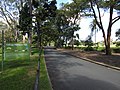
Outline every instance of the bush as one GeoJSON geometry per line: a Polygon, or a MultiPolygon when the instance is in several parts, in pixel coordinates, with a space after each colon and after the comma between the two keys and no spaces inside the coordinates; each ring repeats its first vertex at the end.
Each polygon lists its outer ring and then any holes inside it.
{"type": "Polygon", "coordinates": [[[75,40],[74,42],[74,46],[75,45],[79,46],[80,44],[81,43],[77,40],[75,40]]]}
{"type": "Polygon", "coordinates": [[[111,50],[115,53],[120,53],[120,48],[114,48],[111,50]]]}
{"type": "Polygon", "coordinates": [[[105,52],[105,47],[99,47],[98,46],[97,51],[105,52]]]}
{"type": "Polygon", "coordinates": [[[92,47],[88,47],[83,50],[87,51],[94,51],[94,48],[92,47]]]}
{"type": "Polygon", "coordinates": [[[71,49],[73,47],[71,46],[68,46],[63,48],[67,49],[71,49]]]}
{"type": "Polygon", "coordinates": [[[120,45],[120,41],[118,42],[116,42],[116,46],[119,47],[120,45]]]}

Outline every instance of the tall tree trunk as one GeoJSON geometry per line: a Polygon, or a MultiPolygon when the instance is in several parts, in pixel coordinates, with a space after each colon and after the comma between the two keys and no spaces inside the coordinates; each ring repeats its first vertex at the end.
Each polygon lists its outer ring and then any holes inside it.
{"type": "Polygon", "coordinates": [[[110,42],[108,42],[108,44],[106,46],[106,55],[111,55],[111,53],[110,42]]]}
{"type": "Polygon", "coordinates": [[[74,32],[73,30],[72,39],[72,51],[74,48],[74,32]]]}
{"type": "Polygon", "coordinates": [[[110,40],[111,34],[111,30],[112,26],[110,25],[107,31],[108,31],[107,34],[107,40],[106,51],[106,55],[111,55],[112,53],[111,54],[110,42],[111,38],[110,40]]]}
{"type": "Polygon", "coordinates": [[[31,36],[32,28],[32,1],[30,0],[28,0],[29,2],[28,1],[29,5],[30,16],[30,20],[29,33],[29,38],[28,36],[30,47],[30,54],[31,56],[32,47],[31,49],[32,39],[32,34],[31,36]]]}
{"type": "Polygon", "coordinates": [[[110,41],[111,32],[110,34],[108,31],[107,37],[106,39],[105,33],[103,34],[105,46],[105,51],[106,55],[111,55],[111,54],[110,41]]]}
{"type": "Polygon", "coordinates": [[[65,38],[65,47],[67,47],[67,38],[65,38]]]}
{"type": "Polygon", "coordinates": [[[74,45],[73,36],[72,39],[72,51],[74,49],[74,45]]]}
{"type": "Polygon", "coordinates": [[[110,39],[111,35],[112,23],[113,11],[113,9],[114,5],[111,5],[110,7],[110,11],[109,24],[107,32],[107,40],[106,51],[106,55],[111,55],[110,40],[112,39],[110,39]]]}

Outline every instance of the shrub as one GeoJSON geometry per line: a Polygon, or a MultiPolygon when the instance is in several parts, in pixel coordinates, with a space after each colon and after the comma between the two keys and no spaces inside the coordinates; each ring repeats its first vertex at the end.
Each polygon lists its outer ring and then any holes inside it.
{"type": "Polygon", "coordinates": [[[74,46],[75,45],[79,46],[80,44],[81,43],[77,40],[75,40],[74,42],[74,46]]]}
{"type": "Polygon", "coordinates": [[[71,46],[68,46],[63,48],[67,49],[71,49],[73,47],[71,46]]]}
{"type": "Polygon", "coordinates": [[[114,48],[111,50],[115,53],[120,53],[120,48],[114,48]]]}
{"type": "Polygon", "coordinates": [[[94,51],[94,48],[92,47],[88,47],[83,50],[87,51],[94,51]]]}

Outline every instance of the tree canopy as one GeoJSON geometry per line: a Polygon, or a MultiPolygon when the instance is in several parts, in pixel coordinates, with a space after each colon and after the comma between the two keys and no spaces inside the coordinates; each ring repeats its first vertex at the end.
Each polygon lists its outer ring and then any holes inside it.
{"type": "Polygon", "coordinates": [[[82,17],[87,17],[95,19],[92,25],[92,29],[94,29],[97,27],[102,31],[105,45],[106,49],[106,55],[111,54],[110,43],[111,39],[111,35],[112,27],[120,18],[120,1],[118,0],[72,0],[72,2],[70,3],[65,3],[67,4],[62,3],[62,5],[60,9],[57,9],[56,4],[57,3],[56,0],[31,0],[4,0],[0,1],[0,17],[2,17],[7,23],[12,30],[15,31],[15,35],[17,36],[16,31],[20,30],[24,36],[27,33],[32,43],[32,36],[37,36],[39,43],[42,37],[44,43],[46,43],[46,41],[50,41],[48,42],[54,41],[56,45],[59,44],[61,44],[57,46],[60,46],[66,43],[70,40],[74,41],[74,32],[80,29],[79,25],[82,17]],[[105,12],[109,13],[108,19],[109,18],[107,29],[105,29],[103,24],[102,17],[105,13],[105,12]],[[117,16],[115,18],[113,15],[114,11],[117,12],[117,16]]]}

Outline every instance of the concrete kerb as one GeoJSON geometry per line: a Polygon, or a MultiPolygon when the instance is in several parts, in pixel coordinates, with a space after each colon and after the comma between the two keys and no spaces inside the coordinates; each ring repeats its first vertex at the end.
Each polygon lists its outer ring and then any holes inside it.
{"type": "Polygon", "coordinates": [[[91,59],[86,58],[79,56],[74,55],[69,53],[69,52],[58,50],[69,55],[79,58],[83,60],[88,61],[92,63],[93,63],[106,67],[117,70],[118,71],[120,71],[120,68],[118,67],[113,66],[103,63],[91,60],[91,59]]]}

